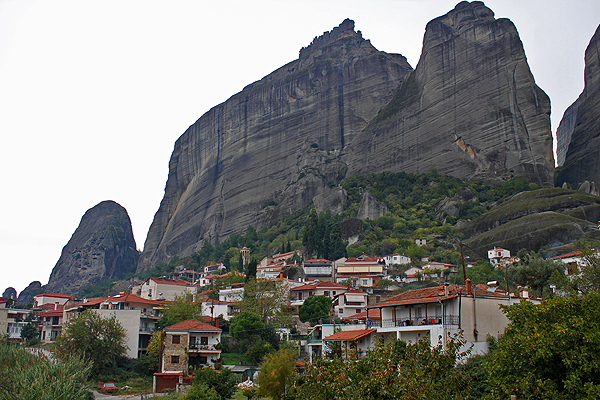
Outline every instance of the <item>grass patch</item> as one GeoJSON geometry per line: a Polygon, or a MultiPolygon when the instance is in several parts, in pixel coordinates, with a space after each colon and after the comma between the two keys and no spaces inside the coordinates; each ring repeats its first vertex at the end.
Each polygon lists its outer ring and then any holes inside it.
{"type": "Polygon", "coordinates": [[[252,363],[248,361],[244,354],[232,353],[221,353],[222,364],[225,365],[247,365],[252,364],[252,363]]]}

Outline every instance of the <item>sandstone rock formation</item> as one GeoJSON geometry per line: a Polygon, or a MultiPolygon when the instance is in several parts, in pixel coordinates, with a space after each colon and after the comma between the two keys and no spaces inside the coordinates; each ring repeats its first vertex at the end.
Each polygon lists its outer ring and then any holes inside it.
{"type": "Polygon", "coordinates": [[[163,199],[149,231],[138,267],[138,272],[174,255],[187,255],[201,248],[204,241],[222,240],[234,232],[243,233],[249,225],[260,227],[272,220],[304,207],[327,188],[327,183],[340,181],[345,175],[346,165],[338,157],[345,147],[392,98],[395,88],[412,69],[403,56],[378,51],[354,29],[354,22],[346,19],[341,25],[315,39],[308,47],[301,49],[299,58],[282,67],[206,113],[177,140],[169,165],[169,175],[163,199]]]}
{"type": "Polygon", "coordinates": [[[17,303],[22,306],[28,305],[28,303],[32,302],[34,296],[40,294],[44,292],[40,281],[33,281],[22,291],[18,294],[17,303]]]}
{"type": "Polygon", "coordinates": [[[381,202],[371,194],[365,191],[358,210],[357,211],[356,218],[363,219],[369,219],[374,220],[386,214],[389,210],[386,204],[381,202]]]}
{"type": "Polygon", "coordinates": [[[418,67],[414,71],[403,56],[379,51],[356,30],[350,20],[314,39],[308,47],[301,49],[299,57],[207,112],[178,139],[171,157],[165,194],[149,231],[137,270],[142,271],[175,255],[186,256],[200,249],[205,241],[223,240],[233,232],[244,233],[250,224],[257,228],[310,204],[313,199],[346,176],[386,171],[427,172],[435,168],[441,173],[464,178],[477,177],[499,179],[525,174],[533,181],[546,185],[552,184],[554,167],[548,97],[536,84],[530,72],[516,28],[508,19],[494,19],[494,13],[480,2],[461,2],[453,11],[428,23],[418,67]]]}
{"type": "Polygon", "coordinates": [[[585,71],[584,75],[585,85],[583,92],[565,113],[557,132],[557,137],[559,145],[563,143],[568,143],[568,149],[565,156],[564,164],[557,174],[556,183],[560,186],[566,182],[571,189],[577,189],[579,184],[587,180],[596,184],[600,184],[600,132],[600,25],[592,38],[585,52],[585,71]]]}
{"type": "Polygon", "coordinates": [[[353,141],[348,150],[348,174],[376,173],[390,170],[418,173],[428,172],[433,168],[444,174],[465,178],[479,177],[496,179],[525,174],[531,181],[545,185],[553,184],[554,165],[550,124],[550,102],[548,97],[536,84],[528,66],[522,44],[515,26],[508,19],[494,19],[494,13],[481,2],[461,2],[449,13],[433,20],[427,24],[421,57],[415,70],[398,89],[394,98],[370,125],[353,141]]]}
{"type": "Polygon", "coordinates": [[[82,287],[88,284],[93,284],[101,280],[121,277],[135,270],[139,256],[132,231],[130,219],[126,210],[114,201],[104,201],[87,211],[82,218],[80,224],[63,250],[60,258],[51,273],[48,285],[45,287],[45,291],[76,295],[82,287]]]}
{"type": "Polygon", "coordinates": [[[12,287],[7,287],[1,296],[7,299],[11,299],[16,300],[17,298],[17,294],[16,290],[12,287]]]}

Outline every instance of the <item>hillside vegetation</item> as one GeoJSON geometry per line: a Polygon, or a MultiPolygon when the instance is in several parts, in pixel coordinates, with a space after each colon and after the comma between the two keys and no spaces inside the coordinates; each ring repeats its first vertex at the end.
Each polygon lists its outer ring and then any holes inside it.
{"type": "MultiPolygon", "coordinates": [[[[213,244],[205,243],[201,250],[187,257],[174,257],[167,263],[160,263],[136,278],[143,279],[153,276],[163,276],[174,270],[175,266],[182,265],[190,269],[198,269],[213,262],[221,262],[230,270],[242,270],[239,248],[250,248],[252,259],[259,260],[268,255],[302,249],[306,258],[322,258],[333,260],[343,256],[352,257],[363,253],[380,256],[397,253],[411,257],[416,265],[423,255],[429,255],[431,261],[460,264],[459,240],[465,243],[464,252],[473,261],[487,258],[487,249],[497,245],[515,252],[521,249],[538,252],[582,238],[599,238],[596,220],[600,220],[600,198],[586,193],[557,188],[541,188],[522,177],[515,177],[505,182],[464,180],[440,174],[433,170],[427,174],[393,173],[389,172],[345,178],[339,185],[347,192],[347,200],[342,213],[334,215],[328,211],[318,215],[313,207],[307,207],[258,230],[250,225],[244,234],[234,233],[227,240],[213,244]],[[365,192],[369,193],[388,208],[389,212],[374,220],[355,218],[365,192]],[[420,247],[414,244],[414,238],[427,238],[427,246],[420,247]],[[444,209],[443,204],[455,204],[454,212],[444,209]],[[350,238],[356,241],[349,245],[350,238]]],[[[108,291],[112,285],[107,284],[85,289],[85,296],[98,295],[94,290],[108,291]]]]}

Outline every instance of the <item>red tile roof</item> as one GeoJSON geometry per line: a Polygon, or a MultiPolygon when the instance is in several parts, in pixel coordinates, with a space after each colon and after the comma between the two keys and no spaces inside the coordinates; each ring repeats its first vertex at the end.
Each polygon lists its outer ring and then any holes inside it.
{"type": "Polygon", "coordinates": [[[583,253],[582,252],[581,250],[577,250],[579,251],[575,251],[558,256],[552,257],[552,259],[559,259],[572,257],[579,256],[583,253]]]}
{"type": "MultiPolygon", "coordinates": [[[[459,285],[449,285],[447,296],[445,293],[444,286],[440,286],[418,289],[414,289],[391,297],[382,302],[368,307],[369,308],[385,307],[390,305],[411,304],[434,302],[445,300],[459,296],[459,294],[466,295],[468,294],[465,286],[459,285]]],[[[499,297],[506,298],[505,294],[487,291],[473,286],[472,289],[476,296],[485,297],[499,297]]]]}
{"type": "Polygon", "coordinates": [[[75,299],[75,297],[69,295],[58,293],[42,293],[44,294],[40,294],[33,296],[36,297],[53,297],[58,298],[75,299]]]}
{"type": "Polygon", "coordinates": [[[180,279],[176,279],[156,278],[149,278],[147,281],[152,280],[157,283],[162,284],[174,285],[181,286],[191,286],[193,285],[189,282],[180,279]]]}
{"type": "Polygon", "coordinates": [[[219,328],[217,328],[204,322],[199,321],[194,319],[184,321],[180,322],[165,328],[165,330],[190,330],[213,331],[218,332],[223,331],[219,328]]]}
{"type": "MultiPolygon", "coordinates": [[[[346,317],[341,320],[365,320],[367,312],[363,310],[363,312],[346,317]]],[[[380,320],[381,318],[381,310],[378,308],[374,308],[376,309],[369,310],[369,319],[376,320],[380,320]]]]}
{"type": "Polygon", "coordinates": [[[338,332],[334,334],[323,339],[323,341],[338,341],[355,340],[369,335],[378,330],[375,328],[364,330],[356,330],[344,331],[338,332]]]}

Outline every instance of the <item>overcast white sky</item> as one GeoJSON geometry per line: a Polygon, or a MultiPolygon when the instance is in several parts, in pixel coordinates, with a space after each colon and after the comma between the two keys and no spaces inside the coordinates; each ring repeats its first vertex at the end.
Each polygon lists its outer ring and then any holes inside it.
{"type": "MultiPolygon", "coordinates": [[[[440,0],[222,0],[218,1],[150,0],[0,0],[0,294],[11,285],[19,292],[35,279],[45,283],[85,211],[104,200],[114,200],[126,208],[130,215],[138,248],[142,249],[148,228],[163,196],[168,170],[168,162],[175,140],[205,112],[281,66],[297,58],[300,48],[309,44],[313,38],[339,25],[346,17],[354,20],[357,28],[378,50],[403,54],[416,67],[427,22],[452,10],[458,1],[440,0]]],[[[552,122],[554,131],[566,107],[574,101],[583,89],[583,54],[600,20],[600,6],[597,0],[550,1],[546,0],[485,0],[497,17],[509,17],[517,26],[536,82],[552,99],[552,122]]]]}

